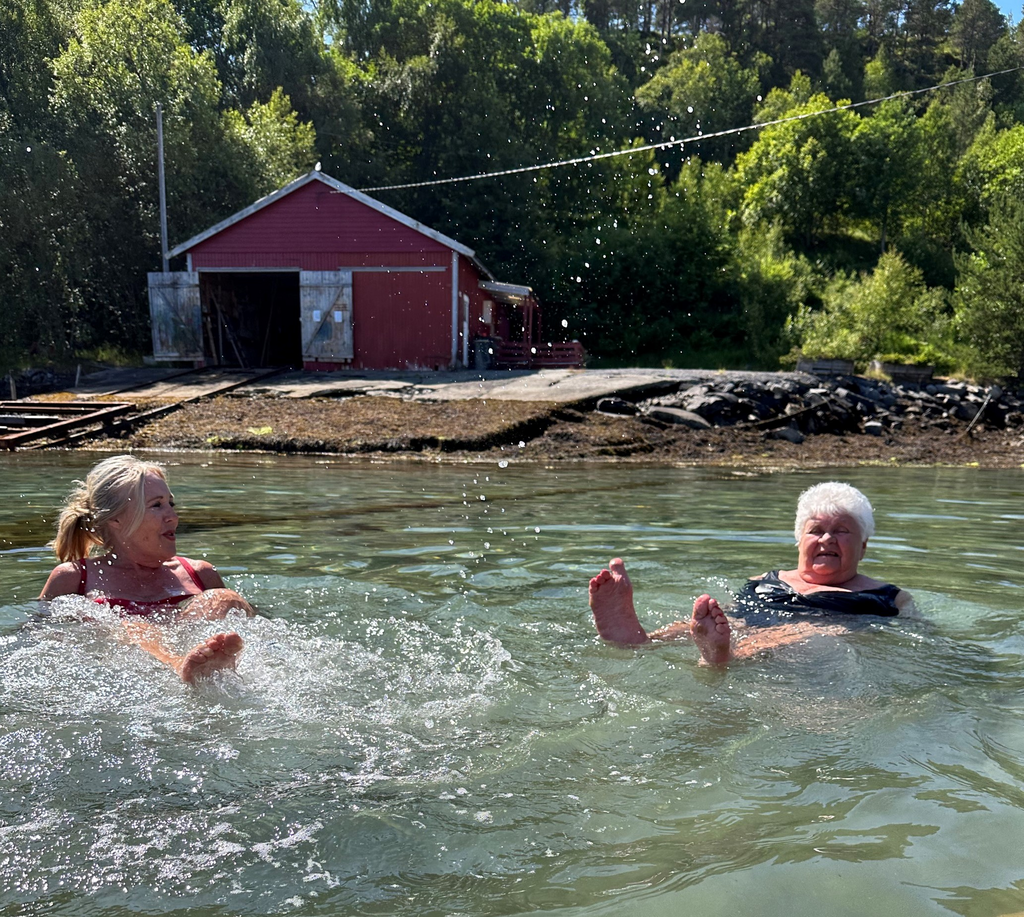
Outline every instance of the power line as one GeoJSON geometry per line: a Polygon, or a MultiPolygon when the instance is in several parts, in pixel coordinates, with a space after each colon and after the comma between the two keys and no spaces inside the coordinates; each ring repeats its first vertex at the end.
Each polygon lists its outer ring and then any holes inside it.
{"type": "Polygon", "coordinates": [[[485,173],[424,181],[371,187],[358,189],[364,193],[399,190],[462,183],[563,167],[655,150],[659,150],[760,129],[771,126],[880,103],[894,99],[912,96],[1019,71],[1024,67],[1015,67],[982,75],[950,81],[919,89],[902,91],[883,97],[847,104],[730,129],[609,152],[485,173]]]}

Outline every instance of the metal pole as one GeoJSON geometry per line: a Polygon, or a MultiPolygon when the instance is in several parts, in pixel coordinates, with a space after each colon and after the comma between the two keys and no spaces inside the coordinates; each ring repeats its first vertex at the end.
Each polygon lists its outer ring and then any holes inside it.
{"type": "Polygon", "coordinates": [[[162,117],[162,104],[157,101],[156,106],[157,140],[158,152],[158,176],[160,211],[161,247],[162,270],[165,275],[169,271],[167,232],[167,215],[164,164],[163,130],[162,117]]]}

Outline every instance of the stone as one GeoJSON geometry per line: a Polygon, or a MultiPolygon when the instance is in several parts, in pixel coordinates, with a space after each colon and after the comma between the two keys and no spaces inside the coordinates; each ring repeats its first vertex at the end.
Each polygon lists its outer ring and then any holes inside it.
{"type": "Polygon", "coordinates": [[[787,426],[770,431],[766,435],[767,438],[784,440],[795,444],[799,444],[804,442],[806,438],[802,432],[794,426],[787,426]]]}
{"type": "Polygon", "coordinates": [[[600,399],[597,403],[596,410],[601,413],[622,416],[632,416],[639,413],[639,408],[634,404],[619,398],[611,397],[600,399]]]}
{"type": "Polygon", "coordinates": [[[659,421],[670,424],[687,426],[693,429],[710,429],[712,425],[698,414],[682,409],[667,407],[652,407],[647,410],[647,416],[659,421]]]}
{"type": "Polygon", "coordinates": [[[966,421],[974,420],[978,413],[980,408],[980,404],[967,401],[961,401],[953,406],[950,413],[958,419],[966,421]]]}

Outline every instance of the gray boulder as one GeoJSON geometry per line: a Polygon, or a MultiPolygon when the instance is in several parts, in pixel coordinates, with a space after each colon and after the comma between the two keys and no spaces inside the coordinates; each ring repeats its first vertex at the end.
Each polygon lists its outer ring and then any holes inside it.
{"type": "Polygon", "coordinates": [[[668,424],[688,426],[693,429],[710,429],[712,425],[701,416],[693,412],[677,408],[656,406],[648,409],[646,413],[651,418],[668,424]]]}

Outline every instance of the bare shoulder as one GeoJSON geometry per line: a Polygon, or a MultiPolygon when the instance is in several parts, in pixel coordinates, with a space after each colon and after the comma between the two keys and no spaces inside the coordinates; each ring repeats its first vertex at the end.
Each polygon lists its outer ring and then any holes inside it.
{"type": "Polygon", "coordinates": [[[181,559],[186,561],[192,568],[202,583],[205,589],[223,588],[224,584],[220,574],[210,562],[203,559],[194,559],[182,557],[181,559]]]}
{"type": "Polygon", "coordinates": [[[44,586],[39,598],[43,600],[49,600],[59,596],[77,594],[81,583],[81,568],[78,562],[69,561],[59,565],[52,570],[44,586]]]}
{"type": "Polygon", "coordinates": [[[863,574],[859,574],[852,582],[849,587],[853,591],[859,591],[881,589],[891,585],[885,582],[863,574]]]}

